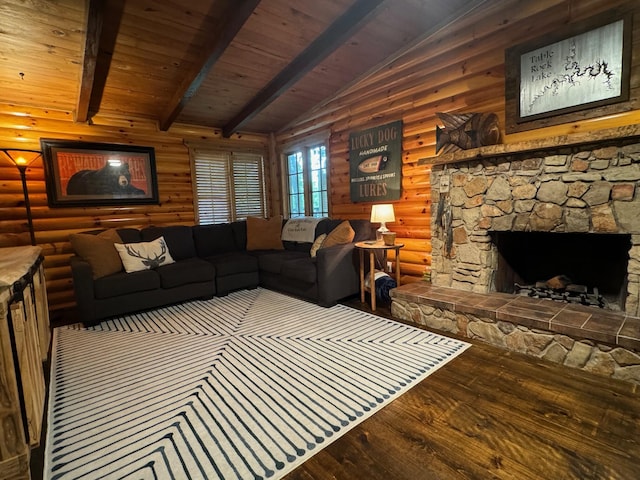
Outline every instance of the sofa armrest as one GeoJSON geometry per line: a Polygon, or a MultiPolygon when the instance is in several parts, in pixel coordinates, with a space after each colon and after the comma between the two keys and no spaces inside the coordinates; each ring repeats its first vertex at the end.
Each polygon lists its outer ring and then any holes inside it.
{"type": "Polygon", "coordinates": [[[95,298],[93,272],[89,263],[79,256],[71,256],[70,261],[74,291],[75,296],[81,320],[89,322],[95,319],[96,315],[94,300],[95,298]]]}
{"type": "Polygon", "coordinates": [[[341,299],[359,292],[359,269],[357,257],[357,253],[355,250],[355,243],[348,243],[320,249],[317,253],[317,263],[318,303],[323,306],[331,306],[335,304],[341,299]]]}

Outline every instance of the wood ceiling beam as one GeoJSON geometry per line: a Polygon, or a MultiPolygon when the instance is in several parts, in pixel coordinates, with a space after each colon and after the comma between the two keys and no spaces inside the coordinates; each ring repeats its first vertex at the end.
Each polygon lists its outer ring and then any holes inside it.
{"type": "Polygon", "coordinates": [[[74,122],[86,122],[89,117],[89,108],[94,82],[99,49],[100,40],[104,18],[104,0],[87,0],[85,44],[80,75],[80,83],[74,116],[74,122]]]}
{"type": "Polygon", "coordinates": [[[195,94],[210,70],[222,55],[260,2],[260,0],[232,0],[228,2],[215,33],[205,47],[199,61],[195,63],[192,69],[183,79],[179,87],[172,97],[159,122],[160,131],[167,131],[186,105],[195,94]]]}
{"type": "Polygon", "coordinates": [[[90,121],[92,115],[98,112],[101,102],[109,71],[118,33],[123,15],[125,0],[87,0],[87,28],[79,91],[74,120],[78,122],[90,121]]]}
{"type": "Polygon", "coordinates": [[[384,0],[358,0],[341,16],[336,20],[300,54],[271,80],[252,100],[248,102],[236,116],[223,127],[223,136],[228,138],[247,122],[270,104],[339,47],[373,16],[380,10],[384,0]]]}

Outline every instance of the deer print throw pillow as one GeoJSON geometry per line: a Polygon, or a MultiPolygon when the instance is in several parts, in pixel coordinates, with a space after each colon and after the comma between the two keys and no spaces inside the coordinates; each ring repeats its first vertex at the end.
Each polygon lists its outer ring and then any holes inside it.
{"type": "Polygon", "coordinates": [[[115,244],[125,269],[127,273],[150,269],[154,269],[160,266],[174,263],[174,259],[170,255],[167,245],[163,237],[160,237],[150,242],[144,242],[125,244],[115,244]]]}

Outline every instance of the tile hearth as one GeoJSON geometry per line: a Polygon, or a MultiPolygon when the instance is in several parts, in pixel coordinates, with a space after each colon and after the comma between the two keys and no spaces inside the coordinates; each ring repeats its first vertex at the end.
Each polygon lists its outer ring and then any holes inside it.
{"type": "Polygon", "coordinates": [[[504,293],[475,293],[447,287],[435,286],[427,282],[416,282],[401,286],[391,291],[393,316],[410,322],[480,340],[515,351],[532,355],[559,363],[634,382],[640,383],[640,319],[621,313],[591,307],[504,293]]]}

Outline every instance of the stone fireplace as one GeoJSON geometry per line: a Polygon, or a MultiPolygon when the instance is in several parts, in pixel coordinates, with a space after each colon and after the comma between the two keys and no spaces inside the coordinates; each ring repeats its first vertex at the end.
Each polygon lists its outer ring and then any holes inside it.
{"type": "Polygon", "coordinates": [[[615,129],[513,144],[505,144],[446,154],[420,161],[431,166],[432,206],[431,240],[432,248],[431,281],[407,283],[391,291],[393,317],[426,327],[470,338],[567,366],[640,384],[640,124],[615,129]],[[587,290],[589,302],[597,297],[597,303],[575,304],[572,299],[557,300],[514,293],[522,283],[527,287],[557,276],[574,288],[587,290]]]}
{"type": "Polygon", "coordinates": [[[434,285],[481,293],[494,291],[513,292],[514,283],[531,283],[557,275],[568,275],[572,281],[606,294],[608,307],[639,317],[640,279],[640,194],[637,190],[640,183],[640,139],[623,137],[568,146],[548,146],[536,150],[535,143],[524,151],[494,152],[486,146],[481,157],[434,166],[432,170],[432,263],[431,278],[434,285]]]}

